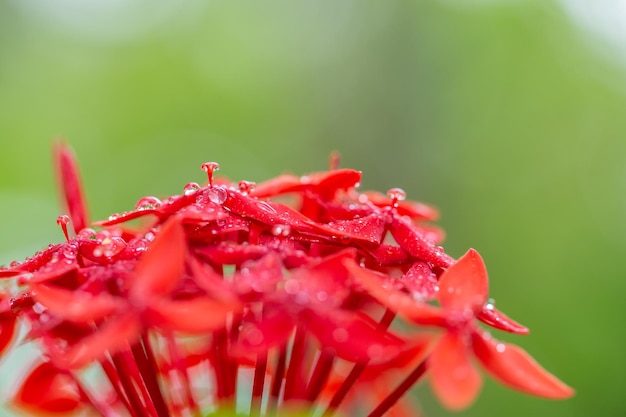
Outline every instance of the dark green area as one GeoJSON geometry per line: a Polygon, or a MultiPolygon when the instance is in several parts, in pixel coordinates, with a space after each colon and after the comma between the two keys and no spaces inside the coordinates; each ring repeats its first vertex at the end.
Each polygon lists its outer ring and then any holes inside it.
{"type": "MultiPolygon", "coordinates": [[[[491,294],[501,309],[531,328],[531,336],[502,338],[522,345],[549,369],[577,389],[577,397],[565,402],[551,402],[524,396],[488,381],[478,403],[458,416],[565,417],[626,415],[622,392],[625,380],[626,257],[622,256],[626,241],[626,103],[624,70],[617,65],[551,1],[451,1],[373,1],[167,2],[168,7],[141,0],[77,7],[49,6],[52,2],[17,0],[0,2],[0,264],[21,258],[63,237],[55,222],[58,212],[50,158],[50,141],[62,135],[74,146],[80,158],[93,218],[131,209],[141,196],[180,193],[187,182],[204,180],[199,164],[211,160],[221,163],[221,173],[232,178],[260,181],[288,170],[297,173],[326,168],[331,150],[341,151],[343,166],[362,169],[364,189],[404,188],[410,198],[435,203],[442,211],[441,223],[448,233],[446,248],[455,257],[474,246],[485,257],[491,277],[491,294]]],[[[418,390],[427,417],[450,416],[433,401],[426,385],[418,390]]],[[[1,376],[0,387],[11,383],[7,376],[1,376]]]]}

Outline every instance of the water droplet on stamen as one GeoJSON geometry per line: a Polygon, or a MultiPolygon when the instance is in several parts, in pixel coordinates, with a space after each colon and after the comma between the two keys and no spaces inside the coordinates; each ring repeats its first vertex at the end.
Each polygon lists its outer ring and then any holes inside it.
{"type": "Polygon", "coordinates": [[[209,185],[211,187],[213,187],[213,176],[214,172],[219,170],[220,166],[217,162],[206,162],[201,165],[201,169],[205,172],[207,173],[209,185]]]}
{"type": "Polygon", "coordinates": [[[494,310],[495,308],[495,299],[491,298],[489,298],[484,308],[488,310],[494,310]]]}
{"type": "Polygon", "coordinates": [[[200,186],[199,184],[194,182],[189,182],[191,183],[186,184],[184,188],[184,195],[188,196],[193,194],[197,192],[200,188],[200,186]]]}
{"type": "Polygon", "coordinates": [[[70,218],[68,215],[61,215],[57,218],[56,222],[62,229],[65,237],[67,241],[69,241],[69,237],[67,227],[68,222],[69,224],[70,218]]]}
{"type": "Polygon", "coordinates": [[[243,180],[238,182],[238,186],[241,193],[245,195],[249,194],[253,189],[256,184],[255,182],[243,180]]]}
{"type": "Polygon", "coordinates": [[[392,188],[387,191],[387,196],[392,200],[392,204],[391,204],[394,208],[398,207],[398,202],[406,199],[406,193],[403,189],[399,188],[392,188]]]}
{"type": "Polygon", "coordinates": [[[161,200],[155,197],[151,196],[147,196],[138,200],[135,207],[135,210],[141,211],[142,210],[154,209],[159,208],[162,203],[161,200]]]}

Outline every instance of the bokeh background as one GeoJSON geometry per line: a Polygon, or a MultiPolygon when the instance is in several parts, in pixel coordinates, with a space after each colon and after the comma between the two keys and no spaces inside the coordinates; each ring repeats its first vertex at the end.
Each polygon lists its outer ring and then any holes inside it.
{"type": "MultiPolygon", "coordinates": [[[[362,188],[383,190],[402,186],[411,198],[434,203],[442,212],[441,224],[448,232],[446,248],[454,257],[475,246],[489,265],[492,295],[500,308],[532,329],[530,337],[500,337],[521,344],[544,365],[578,390],[575,399],[556,403],[525,396],[488,381],[479,400],[469,411],[450,414],[433,401],[425,383],[418,390],[426,416],[626,416],[626,323],[626,43],[626,9],[621,1],[579,0],[447,0],[398,1],[328,0],[309,2],[279,1],[1,0],[0,11],[0,264],[21,259],[51,242],[63,240],[55,221],[59,213],[50,156],[51,141],[63,136],[78,152],[93,218],[133,208],[140,196],[179,193],[188,181],[203,181],[200,163],[215,159],[230,178],[260,181],[286,171],[301,173],[326,168],[330,151],[339,150],[343,166],[364,170],[362,188]]],[[[17,377],[12,362],[0,375],[0,389],[9,392],[17,377]]]]}

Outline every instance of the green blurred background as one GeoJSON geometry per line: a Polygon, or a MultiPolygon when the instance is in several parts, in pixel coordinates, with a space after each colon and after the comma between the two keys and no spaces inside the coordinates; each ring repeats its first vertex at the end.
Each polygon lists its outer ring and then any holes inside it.
{"type": "MultiPolygon", "coordinates": [[[[63,236],[54,221],[59,214],[49,148],[53,138],[65,137],[78,152],[93,218],[133,208],[136,200],[144,195],[180,193],[185,182],[203,180],[200,163],[215,159],[230,178],[260,181],[286,171],[299,173],[326,168],[330,151],[339,150],[343,166],[364,170],[363,189],[405,188],[410,198],[431,202],[442,210],[441,224],[448,232],[446,249],[458,257],[469,247],[478,248],[488,264],[492,294],[500,308],[532,329],[530,337],[501,337],[524,346],[545,366],[577,389],[577,397],[565,402],[551,402],[524,396],[488,381],[477,404],[458,416],[626,416],[623,390],[626,385],[626,272],[626,217],[626,103],[625,42],[592,29],[625,28],[619,19],[618,2],[596,2],[606,13],[593,15],[591,1],[459,1],[278,1],[0,0],[0,264],[22,258],[63,236]],[[614,17],[613,26],[602,23],[602,16],[614,17]]],[[[426,416],[449,416],[431,398],[427,385],[418,389],[426,416]]],[[[0,389],[9,390],[16,376],[6,371],[0,375],[0,389]]]]}

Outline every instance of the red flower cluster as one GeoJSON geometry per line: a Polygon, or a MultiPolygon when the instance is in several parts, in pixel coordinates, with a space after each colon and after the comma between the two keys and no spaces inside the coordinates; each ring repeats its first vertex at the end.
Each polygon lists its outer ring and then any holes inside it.
{"type": "Polygon", "coordinates": [[[337,410],[353,415],[416,415],[402,396],[426,373],[436,396],[450,409],[461,409],[473,403],[481,386],[481,376],[472,364],[472,356],[498,381],[526,393],[554,399],[571,397],[573,390],[542,368],[521,348],[494,340],[476,320],[500,330],[523,334],[528,330],[502,314],[488,300],[487,272],[479,254],[471,249],[456,262],[438,245],[443,232],[427,223],[436,219],[438,213],[429,206],[408,201],[400,188],[384,194],[357,191],[361,172],[337,168],[301,177],[284,175],[257,185],[244,181],[235,184],[213,176],[217,163],[202,164],[209,180],[205,186],[189,183],[181,194],[162,201],[154,197],[141,198],[133,210],[90,225],[73,154],[62,143],[54,150],[69,215],[58,218],[67,240],[0,271],[0,277],[9,278],[17,290],[0,294],[0,353],[10,345],[18,322],[28,324],[27,340],[38,342],[43,355],[17,388],[12,403],[32,413],[74,413],[82,409],[103,416],[155,417],[201,415],[226,409],[253,416],[282,414],[287,410],[305,410],[330,416],[337,410]],[[85,371],[100,373],[101,381],[85,376],[85,371]],[[75,234],[71,237],[66,225],[71,224],[75,234]]]}

